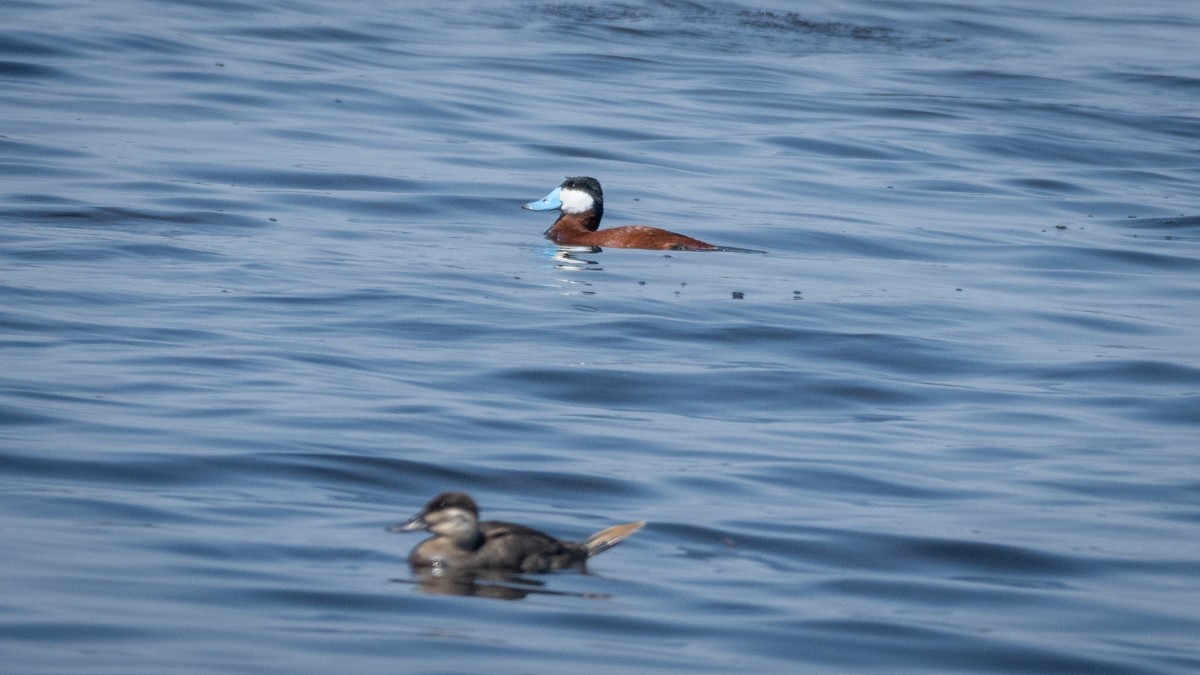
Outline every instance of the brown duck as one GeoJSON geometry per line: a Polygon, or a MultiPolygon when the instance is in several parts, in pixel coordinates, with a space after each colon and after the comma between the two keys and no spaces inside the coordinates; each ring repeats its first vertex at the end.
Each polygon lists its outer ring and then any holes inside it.
{"type": "Polygon", "coordinates": [[[410,553],[409,562],[413,567],[461,570],[493,570],[530,573],[537,573],[570,568],[584,569],[588,559],[616,545],[644,526],[645,521],[627,523],[606,528],[577,543],[559,540],[539,531],[518,524],[496,521],[478,521],[478,506],[471,497],[461,492],[446,492],[435,497],[414,518],[387,528],[393,532],[427,530],[435,535],[418,544],[410,553]]]}

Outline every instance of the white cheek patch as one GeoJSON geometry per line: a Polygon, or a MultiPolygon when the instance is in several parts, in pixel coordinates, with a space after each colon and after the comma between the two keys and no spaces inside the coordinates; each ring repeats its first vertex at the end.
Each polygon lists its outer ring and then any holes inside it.
{"type": "Polygon", "coordinates": [[[585,191],[573,189],[561,189],[559,196],[562,203],[561,212],[571,214],[586,212],[592,210],[594,203],[593,198],[585,191]]]}

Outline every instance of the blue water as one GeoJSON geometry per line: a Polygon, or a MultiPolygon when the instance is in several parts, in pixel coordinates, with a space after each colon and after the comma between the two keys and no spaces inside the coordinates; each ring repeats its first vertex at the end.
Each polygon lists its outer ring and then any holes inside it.
{"type": "Polygon", "coordinates": [[[4,5],[0,44],[0,650],[9,673],[798,672],[1192,673],[1200,669],[1200,205],[1200,5],[1178,2],[718,2],[548,3],[471,0],[452,3],[28,0],[4,5]],[[616,522],[646,518],[648,527],[579,573],[545,575],[507,601],[450,595],[412,575],[404,558],[421,537],[384,532],[442,489],[466,489],[494,516],[576,539],[616,522]],[[644,222],[768,255],[607,250],[563,257],[541,236],[553,216],[520,211],[568,175],[594,175],[605,184],[607,225],[644,222]]]}

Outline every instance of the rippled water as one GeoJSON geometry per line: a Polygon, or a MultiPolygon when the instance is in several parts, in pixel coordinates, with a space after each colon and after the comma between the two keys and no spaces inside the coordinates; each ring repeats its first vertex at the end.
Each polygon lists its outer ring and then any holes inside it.
{"type": "Polygon", "coordinates": [[[65,2],[9,2],[0,34],[0,537],[0,649],[11,672],[724,672],[1193,672],[1200,668],[1200,342],[1198,8],[1179,2],[1036,3],[748,2],[525,3],[65,2]],[[384,532],[442,489],[470,490],[490,517],[517,520],[572,539],[624,520],[648,519],[648,528],[593,562],[591,573],[539,576],[536,584],[442,588],[412,575],[404,556],[420,538],[384,532]],[[519,210],[569,175],[596,175],[606,186],[606,223],[650,222],[723,245],[768,250],[768,256],[609,250],[563,258],[540,236],[553,217],[519,210]]]}

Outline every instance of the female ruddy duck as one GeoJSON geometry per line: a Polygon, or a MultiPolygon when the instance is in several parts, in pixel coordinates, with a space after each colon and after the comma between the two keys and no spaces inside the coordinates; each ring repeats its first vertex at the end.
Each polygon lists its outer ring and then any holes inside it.
{"type": "Polygon", "coordinates": [[[569,177],[541,200],[524,204],[523,209],[537,211],[560,210],[560,216],[545,233],[546,237],[560,246],[581,246],[668,250],[709,251],[749,251],[716,246],[684,235],[644,225],[631,225],[598,230],[603,213],[603,195],[600,183],[592,177],[569,177]]]}
{"type": "Polygon", "coordinates": [[[427,529],[435,535],[417,545],[410,554],[409,561],[413,567],[458,570],[488,570],[535,573],[568,568],[584,569],[587,559],[611,548],[644,526],[645,521],[617,525],[598,532],[578,543],[562,541],[530,528],[506,522],[478,520],[478,509],[471,497],[461,492],[446,492],[432,499],[421,512],[409,520],[389,527],[393,533],[427,529]]]}

